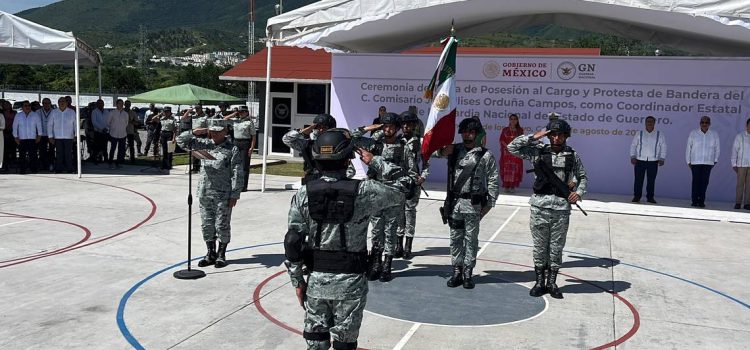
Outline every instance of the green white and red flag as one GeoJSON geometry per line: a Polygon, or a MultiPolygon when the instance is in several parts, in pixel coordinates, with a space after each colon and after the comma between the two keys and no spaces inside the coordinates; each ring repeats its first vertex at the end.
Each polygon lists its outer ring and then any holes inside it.
{"type": "Polygon", "coordinates": [[[425,92],[425,98],[432,100],[429,116],[426,123],[424,136],[421,149],[423,159],[428,160],[433,152],[447,145],[452,144],[455,133],[456,107],[455,75],[456,69],[456,57],[458,41],[454,36],[455,31],[451,30],[451,36],[443,40],[444,48],[442,52],[435,72],[425,92]]]}

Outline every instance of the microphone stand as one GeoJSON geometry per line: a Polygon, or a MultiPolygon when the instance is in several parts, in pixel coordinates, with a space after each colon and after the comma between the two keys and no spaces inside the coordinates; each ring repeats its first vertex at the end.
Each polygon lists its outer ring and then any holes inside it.
{"type": "Polygon", "coordinates": [[[192,197],[192,170],[191,168],[193,160],[193,155],[192,142],[191,140],[190,151],[190,162],[188,166],[189,172],[189,191],[187,200],[188,206],[188,220],[187,233],[188,237],[187,254],[187,269],[185,269],[174,272],[173,276],[178,279],[197,279],[207,276],[204,271],[196,269],[191,269],[191,229],[192,207],[193,198],[192,197]]]}

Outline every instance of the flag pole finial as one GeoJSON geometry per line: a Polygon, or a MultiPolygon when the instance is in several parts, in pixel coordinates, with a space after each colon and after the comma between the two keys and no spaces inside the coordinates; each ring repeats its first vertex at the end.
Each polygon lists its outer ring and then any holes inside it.
{"type": "Polygon", "coordinates": [[[454,19],[453,18],[451,24],[451,28],[450,32],[451,36],[455,36],[455,30],[454,23],[454,19]]]}

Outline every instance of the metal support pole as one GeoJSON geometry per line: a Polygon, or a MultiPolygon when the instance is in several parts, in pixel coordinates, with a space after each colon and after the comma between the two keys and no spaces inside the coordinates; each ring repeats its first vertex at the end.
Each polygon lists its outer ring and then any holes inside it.
{"type": "Polygon", "coordinates": [[[79,73],[79,67],[78,46],[76,42],[76,46],[74,52],[75,96],[76,128],[76,138],[77,160],[77,175],[80,179],[82,175],[82,158],[81,151],[80,132],[81,128],[80,111],[81,108],[80,103],[80,96],[79,73]]]}
{"type": "Polygon", "coordinates": [[[271,75],[271,59],[272,57],[271,53],[273,44],[271,40],[272,34],[269,30],[267,34],[266,46],[267,50],[267,66],[266,75],[265,98],[264,134],[263,157],[262,169],[261,190],[263,193],[265,190],[266,177],[267,169],[267,158],[269,151],[269,136],[271,120],[271,103],[270,99],[271,75]]]}

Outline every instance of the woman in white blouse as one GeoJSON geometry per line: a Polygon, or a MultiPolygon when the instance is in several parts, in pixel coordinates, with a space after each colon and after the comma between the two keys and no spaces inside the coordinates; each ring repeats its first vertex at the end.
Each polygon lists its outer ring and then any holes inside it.
{"type": "Polygon", "coordinates": [[[733,143],[731,160],[733,169],[737,174],[736,199],[734,209],[740,209],[741,207],[750,211],[750,117],[746,122],[746,129],[738,134],[735,138],[733,143]],[[744,207],[742,206],[743,202],[744,195],[744,207]]]}

